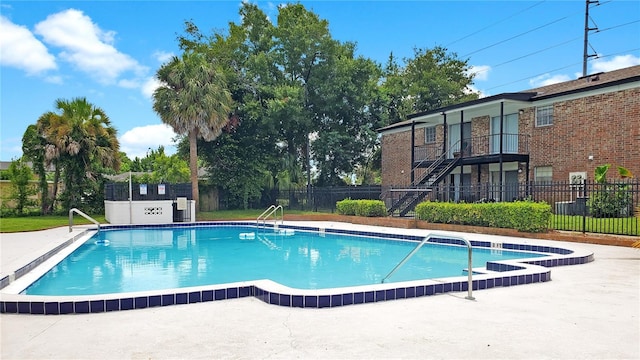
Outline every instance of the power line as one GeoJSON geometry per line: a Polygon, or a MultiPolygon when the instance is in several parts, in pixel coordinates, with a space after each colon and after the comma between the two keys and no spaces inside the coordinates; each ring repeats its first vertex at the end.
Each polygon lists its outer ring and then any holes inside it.
{"type": "MultiPolygon", "coordinates": [[[[548,70],[541,73],[535,75],[531,75],[511,82],[499,85],[486,89],[487,91],[502,87],[534,78],[553,72],[565,69],[582,63],[580,62],[574,63],[558,68],[552,70],[548,70]]],[[[622,54],[636,51],[640,50],[640,48],[635,48],[633,49],[627,50],[612,54],[604,55],[595,57],[598,59],[601,59],[622,54]]]]}
{"type": "MultiPolygon", "coordinates": [[[[582,37],[577,37],[539,50],[511,59],[495,65],[490,65],[489,69],[485,69],[472,73],[475,75],[489,70],[490,69],[494,69],[503,65],[507,64],[529,57],[546,51],[566,44],[577,40],[582,37]]],[[[594,33],[599,33],[629,25],[640,22],[640,20],[636,20],[625,23],[613,26],[603,29],[599,29],[594,33]]],[[[610,1],[600,3],[595,6],[600,6],[607,3],[612,2],[610,1]]],[[[589,45],[595,53],[595,49],[589,44],[589,45]]],[[[594,55],[590,57],[595,57],[594,55]]]]}
{"type": "Polygon", "coordinates": [[[595,34],[600,33],[605,31],[614,29],[632,24],[640,22],[640,18],[639,20],[637,20],[614,26],[603,29],[597,30],[595,33],[595,34]]]}
{"type": "Polygon", "coordinates": [[[451,45],[468,38],[481,32],[512,18],[537,6],[545,2],[547,0],[543,0],[526,8],[507,17],[499,21],[493,23],[482,28],[454,41],[444,46],[447,48],[451,45]]]}
{"type": "MultiPolygon", "coordinates": [[[[535,28],[529,30],[501,41],[492,44],[487,46],[471,52],[461,57],[465,58],[471,55],[485,50],[501,44],[517,38],[530,33],[564,20],[577,14],[582,14],[582,11],[578,11],[565,16],[535,28]]],[[[611,0],[604,2],[600,3],[595,6],[601,6],[608,3],[612,1],[611,0]]],[[[541,3],[537,3],[533,5],[536,6],[541,3]]],[[[492,26],[496,24],[492,24],[492,26]]]]}
{"type": "Polygon", "coordinates": [[[550,46],[540,50],[529,53],[507,61],[503,62],[491,67],[494,68],[513,62],[520,60],[524,58],[538,54],[546,51],[566,44],[577,40],[581,38],[582,37],[575,37],[575,38],[550,46]]]}
{"type": "Polygon", "coordinates": [[[545,24],[529,30],[501,41],[492,44],[464,55],[462,58],[466,58],[470,55],[483,51],[498,45],[504,43],[522,36],[533,32],[561,21],[571,16],[572,15],[568,15],[545,24]]]}
{"type": "Polygon", "coordinates": [[[494,69],[501,66],[535,55],[561,46],[566,44],[577,40],[582,37],[575,37],[575,38],[553,45],[546,48],[529,53],[509,60],[503,62],[495,65],[489,65],[489,68],[473,72],[473,76],[483,72],[494,69]]]}
{"type": "MultiPolygon", "coordinates": [[[[574,42],[582,37],[575,37],[575,38],[553,45],[530,53],[511,59],[495,65],[490,65],[489,68],[492,69],[529,57],[561,46],[571,42],[574,42]]],[[[618,25],[603,29],[597,31],[596,34],[621,27],[629,25],[640,22],[640,20],[633,21],[618,25]]],[[[472,73],[475,75],[489,70],[482,70],[472,73]]],[[[594,52],[596,51],[591,47],[594,52]]]]}

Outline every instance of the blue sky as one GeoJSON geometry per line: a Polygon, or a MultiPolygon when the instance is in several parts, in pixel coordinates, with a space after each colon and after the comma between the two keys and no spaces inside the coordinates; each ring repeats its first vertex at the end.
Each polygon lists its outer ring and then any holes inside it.
{"type": "MultiPolygon", "coordinates": [[[[171,56],[179,54],[175,35],[183,33],[183,21],[191,19],[204,32],[228,29],[228,22],[239,23],[240,1],[3,1],[0,5],[0,160],[9,160],[21,156],[21,138],[26,128],[45,112],[54,110],[55,99],[82,97],[104,110],[117,130],[122,150],[132,158],[164,144],[171,154],[173,133],[152,110],[151,94],[157,84],[153,77],[159,66],[171,56]]],[[[412,57],[414,48],[429,48],[440,45],[468,60],[476,73],[474,89],[484,96],[523,90],[552,83],[574,79],[582,74],[583,39],[585,15],[585,0],[547,1],[301,1],[304,6],[328,21],[332,35],[336,40],[356,42],[358,54],[384,64],[392,51],[399,58],[412,57]]],[[[640,64],[640,0],[601,0],[599,6],[591,6],[589,26],[600,29],[589,34],[589,54],[600,55],[589,60],[588,73],[594,73],[640,64]]],[[[257,1],[258,6],[275,22],[279,2],[257,1]]]]}

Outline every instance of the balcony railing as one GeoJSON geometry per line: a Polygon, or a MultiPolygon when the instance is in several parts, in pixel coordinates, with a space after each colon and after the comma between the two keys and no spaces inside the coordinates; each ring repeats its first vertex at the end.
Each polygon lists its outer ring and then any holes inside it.
{"type": "MultiPolygon", "coordinates": [[[[448,158],[453,158],[460,155],[464,157],[476,157],[500,154],[500,135],[496,134],[475,137],[464,139],[461,144],[459,141],[454,147],[447,147],[448,154],[448,158]]],[[[522,134],[502,134],[502,154],[519,154],[524,155],[529,154],[529,142],[530,136],[522,134]]],[[[431,161],[435,160],[442,154],[443,146],[442,142],[438,143],[422,145],[414,147],[414,158],[416,162],[423,161],[431,161]]]]}

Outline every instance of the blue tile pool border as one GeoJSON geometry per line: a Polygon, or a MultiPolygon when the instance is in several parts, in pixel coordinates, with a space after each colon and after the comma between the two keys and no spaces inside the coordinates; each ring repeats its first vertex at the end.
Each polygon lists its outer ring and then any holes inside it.
{"type": "MultiPolygon", "coordinates": [[[[195,288],[180,288],[169,291],[147,292],[137,295],[133,293],[86,296],[70,297],[1,294],[0,313],[15,314],[39,314],[50,315],[96,313],[216,301],[248,297],[254,297],[268,304],[288,307],[307,308],[327,308],[436,295],[451,292],[468,292],[468,278],[464,277],[382,284],[347,288],[325,289],[315,291],[287,288],[268,281],[262,281],[207,286],[195,288]]],[[[472,290],[479,290],[551,281],[551,267],[584,264],[594,260],[593,253],[579,254],[564,248],[528,244],[494,243],[483,241],[470,241],[474,248],[490,248],[496,251],[505,250],[526,251],[550,254],[546,257],[517,260],[487,262],[486,271],[473,276],[472,290]]],[[[384,239],[397,239],[409,241],[421,241],[424,236],[303,226],[279,225],[282,229],[362,236],[384,239]]],[[[139,225],[107,225],[101,227],[101,231],[139,228],[256,226],[255,222],[204,222],[183,224],[139,225]]],[[[77,235],[16,271],[12,276],[16,279],[25,274],[81,237],[84,233],[77,235]]],[[[429,242],[460,246],[465,245],[459,240],[447,238],[443,236],[432,238],[429,242]]],[[[9,275],[0,280],[2,289],[13,281],[9,275]]]]}

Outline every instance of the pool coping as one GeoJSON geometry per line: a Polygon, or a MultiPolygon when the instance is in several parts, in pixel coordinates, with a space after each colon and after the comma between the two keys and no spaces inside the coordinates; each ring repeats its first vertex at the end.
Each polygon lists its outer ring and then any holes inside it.
{"type": "MultiPolygon", "coordinates": [[[[80,239],[93,234],[95,228],[76,235],[1,280],[0,295],[0,313],[29,314],[68,314],[95,313],[214,301],[252,296],[268,304],[304,308],[326,308],[435,295],[451,292],[468,292],[467,276],[388,283],[339,288],[310,290],[291,288],[267,279],[243,282],[151,291],[94,295],[59,296],[26,295],[1,292],[12,283],[67,249],[80,239]]],[[[551,267],[589,263],[595,259],[593,253],[576,251],[558,247],[526,243],[528,239],[508,238],[511,242],[504,242],[504,237],[469,233],[462,235],[468,238],[497,238],[501,241],[470,240],[473,247],[488,248],[494,251],[509,250],[529,251],[550,254],[544,257],[487,262],[486,267],[473,269],[472,290],[478,290],[551,281],[551,267]]],[[[461,236],[452,232],[387,228],[331,222],[314,222],[311,226],[301,225],[297,222],[276,225],[283,229],[390,238],[420,242],[428,233],[442,238],[431,238],[430,242],[443,244],[462,245],[460,240],[446,239],[446,236],[461,236]]],[[[178,224],[178,227],[213,226],[257,226],[256,221],[215,221],[178,224]]],[[[107,225],[100,228],[106,229],[176,227],[176,224],[156,224],[152,225],[107,225]]],[[[270,228],[275,224],[265,224],[270,228]]]]}

